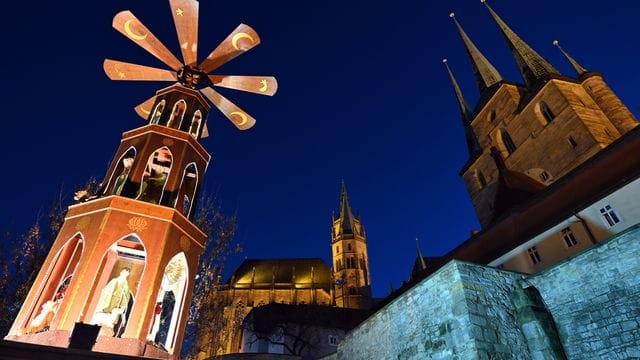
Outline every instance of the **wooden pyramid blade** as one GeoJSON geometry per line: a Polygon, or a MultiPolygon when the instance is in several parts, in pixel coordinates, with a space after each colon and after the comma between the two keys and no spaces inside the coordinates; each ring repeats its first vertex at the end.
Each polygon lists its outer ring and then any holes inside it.
{"type": "Polygon", "coordinates": [[[208,128],[206,122],[201,133],[200,139],[201,138],[205,138],[209,137],[209,133],[208,128]]]}
{"type": "Polygon", "coordinates": [[[240,130],[246,130],[254,126],[256,122],[255,119],[210,87],[201,89],[201,91],[224,115],[240,130]]]}
{"type": "Polygon", "coordinates": [[[198,26],[199,1],[194,0],[170,0],[170,5],[185,65],[193,66],[197,65],[198,26]]]}
{"type": "Polygon", "coordinates": [[[260,44],[260,39],[257,33],[250,27],[244,24],[240,24],[226,39],[219,44],[217,48],[199,65],[200,69],[206,73],[209,73],[229,61],[260,44]]]}
{"type": "Polygon", "coordinates": [[[168,66],[177,71],[182,67],[182,63],[155,37],[147,27],[134,16],[129,10],[118,13],[114,18],[112,25],[115,29],[146,50],[168,66]]]}
{"type": "Polygon", "coordinates": [[[134,109],[139,116],[146,120],[148,119],[152,108],[154,103],[155,103],[156,98],[155,94],[154,96],[148,99],[134,108],[134,109]]]}
{"type": "Polygon", "coordinates": [[[111,80],[126,81],[177,81],[177,74],[173,71],[150,67],[129,63],[109,59],[105,59],[103,66],[104,71],[111,80]]]}
{"type": "Polygon", "coordinates": [[[275,77],[259,76],[240,76],[218,75],[209,75],[209,78],[215,87],[216,86],[239,90],[264,95],[273,96],[277,90],[277,81],[275,77]]]}

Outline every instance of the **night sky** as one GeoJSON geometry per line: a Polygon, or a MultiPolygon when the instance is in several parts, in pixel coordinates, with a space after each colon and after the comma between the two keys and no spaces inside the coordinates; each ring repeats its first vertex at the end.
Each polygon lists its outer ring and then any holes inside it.
{"type": "MultiPolygon", "coordinates": [[[[216,193],[226,211],[239,213],[238,239],[246,251],[229,261],[227,273],[245,258],[321,257],[330,264],[330,229],[332,210],[337,212],[341,178],[346,182],[355,214],[360,213],[367,232],[374,296],[387,295],[390,281],[396,288],[409,275],[415,256],[415,235],[420,235],[424,255],[442,255],[467,238],[479,225],[458,172],[468,158],[459,114],[442,60],[446,56],[472,105],[478,95],[464,47],[448,15],[452,10],[479,48],[508,80],[521,81],[515,63],[497,27],[480,1],[222,1],[200,0],[200,60],[205,56],[241,22],[252,26],[261,36],[262,44],[217,70],[218,75],[276,75],[280,91],[272,98],[225,89],[219,91],[257,119],[255,128],[241,133],[213,108],[207,123],[213,136],[201,142],[213,156],[206,178],[205,191],[216,193]]],[[[1,150],[4,155],[0,228],[23,232],[48,205],[62,184],[69,195],[73,187],[91,177],[103,178],[123,132],[144,124],[132,108],[170,83],[111,82],[102,71],[102,60],[108,58],[164,68],[163,64],[110,27],[112,19],[119,10],[130,9],[181,59],[168,1],[74,1],[15,1],[3,5],[2,34],[4,82],[1,150]]],[[[491,5],[519,35],[565,74],[574,73],[551,41],[555,38],[588,69],[602,72],[611,87],[637,116],[640,103],[638,4],[634,1],[492,0],[491,5]]]]}

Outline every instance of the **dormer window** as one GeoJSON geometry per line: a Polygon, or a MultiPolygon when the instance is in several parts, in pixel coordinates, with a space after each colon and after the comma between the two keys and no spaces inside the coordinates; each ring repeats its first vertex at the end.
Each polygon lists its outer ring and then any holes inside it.
{"type": "Polygon", "coordinates": [[[167,127],[174,127],[176,123],[179,124],[181,123],[183,118],[186,111],[186,103],[184,100],[180,100],[174,105],[173,110],[171,116],[167,124],[167,127]]]}

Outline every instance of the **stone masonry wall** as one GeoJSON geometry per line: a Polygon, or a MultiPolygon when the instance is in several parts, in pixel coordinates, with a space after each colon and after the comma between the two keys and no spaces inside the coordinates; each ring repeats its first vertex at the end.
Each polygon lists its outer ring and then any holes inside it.
{"type": "Polygon", "coordinates": [[[612,239],[574,257],[529,279],[529,282],[539,290],[556,323],[565,351],[569,359],[621,359],[640,358],[640,225],[636,225],[612,239]]]}
{"type": "Polygon", "coordinates": [[[510,300],[510,291],[516,279],[521,278],[521,274],[497,270],[481,266],[453,261],[387,305],[347,335],[339,345],[337,359],[511,359],[516,353],[519,359],[528,360],[526,343],[518,327],[510,300]]]}

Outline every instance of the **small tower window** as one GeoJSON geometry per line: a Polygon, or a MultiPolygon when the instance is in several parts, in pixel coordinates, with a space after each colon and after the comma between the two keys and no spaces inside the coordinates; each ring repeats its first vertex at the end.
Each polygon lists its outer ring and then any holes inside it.
{"type": "Polygon", "coordinates": [[[561,230],[561,235],[568,249],[569,248],[570,248],[576,245],[577,245],[578,242],[575,236],[575,235],[569,227],[568,227],[561,230]]]}
{"type": "Polygon", "coordinates": [[[578,144],[575,139],[571,136],[569,136],[567,140],[568,140],[569,144],[573,147],[571,148],[575,148],[579,145],[578,144]]]}
{"type": "Polygon", "coordinates": [[[189,132],[192,137],[197,138],[198,135],[200,130],[202,119],[202,114],[198,109],[194,114],[191,124],[189,132]]]}
{"type": "Polygon", "coordinates": [[[599,210],[604,220],[605,220],[609,227],[612,227],[617,224],[621,222],[620,218],[614,210],[610,205],[607,205],[599,210]]]}
{"type": "Polygon", "coordinates": [[[555,115],[552,111],[547,103],[543,101],[542,101],[538,104],[540,113],[546,122],[547,123],[549,123],[554,120],[556,116],[555,115]]]}
{"type": "Polygon", "coordinates": [[[490,112],[487,117],[490,122],[494,122],[495,121],[497,116],[495,110],[494,110],[490,111],[490,112]]]}
{"type": "Polygon", "coordinates": [[[175,104],[169,120],[167,123],[167,127],[174,127],[176,123],[179,124],[182,122],[184,115],[186,111],[186,103],[184,100],[180,100],[175,103],[175,104]]]}
{"type": "Polygon", "coordinates": [[[165,107],[166,102],[163,98],[156,106],[150,121],[151,124],[158,124],[160,119],[162,115],[162,113],[165,107]]]}
{"type": "Polygon", "coordinates": [[[350,243],[348,244],[347,245],[347,249],[348,251],[352,251],[352,247],[350,243]]]}
{"type": "Polygon", "coordinates": [[[480,189],[484,189],[487,185],[487,183],[486,179],[484,175],[481,170],[476,170],[476,173],[478,182],[480,189]]]}
{"type": "Polygon", "coordinates": [[[532,262],[534,265],[540,263],[542,260],[540,255],[535,246],[533,246],[527,250],[530,258],[532,262]]]}
{"type": "Polygon", "coordinates": [[[510,155],[516,150],[516,147],[508,132],[502,128],[501,133],[502,142],[504,146],[504,147],[510,155]]]}

